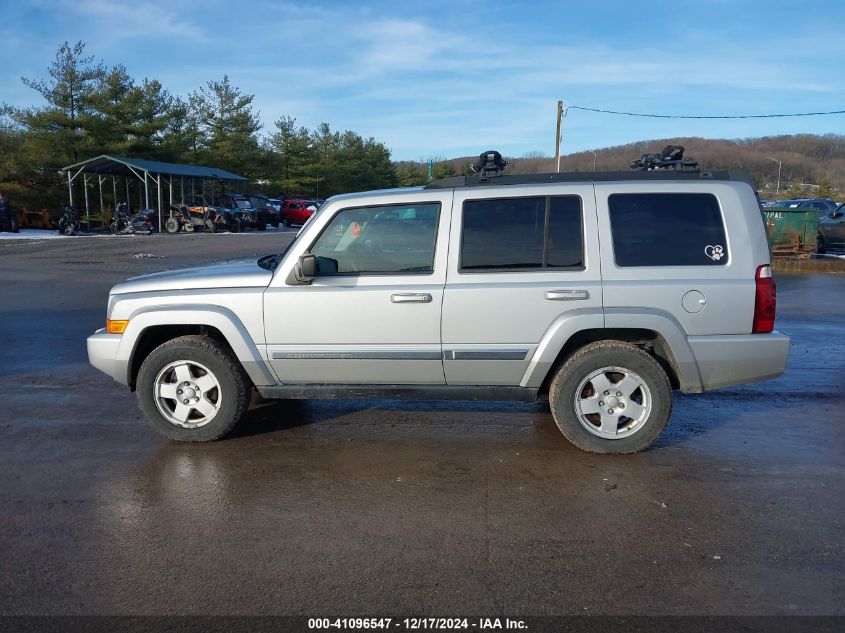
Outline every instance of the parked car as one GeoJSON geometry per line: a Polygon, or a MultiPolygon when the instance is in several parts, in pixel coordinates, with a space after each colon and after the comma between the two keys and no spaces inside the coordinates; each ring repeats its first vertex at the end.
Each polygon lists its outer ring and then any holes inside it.
{"type": "Polygon", "coordinates": [[[0,231],[7,231],[15,233],[19,232],[19,228],[18,221],[14,213],[6,202],[4,196],[0,193],[0,231]]]}
{"type": "MultiPolygon", "coordinates": [[[[776,294],[765,231],[751,179],[735,172],[661,171],[502,175],[501,169],[483,167],[479,176],[438,180],[419,188],[357,193],[333,197],[310,218],[284,252],[249,261],[228,262],[137,277],[111,288],[105,326],[87,339],[91,364],[137,393],[141,409],[153,428],[175,441],[208,441],[224,436],[243,417],[254,389],[265,398],[364,398],[548,400],[554,420],[565,437],[581,449],[602,453],[630,453],[648,448],[660,434],[670,418],[673,389],[694,393],[778,377],[785,369],[790,339],[774,330],[776,294]]],[[[503,162],[497,152],[488,152],[483,164],[503,162]]]]}
{"type": "Polygon", "coordinates": [[[281,208],[280,217],[281,215],[281,221],[284,226],[297,225],[302,225],[315,213],[317,206],[312,202],[305,199],[298,198],[296,199],[289,199],[285,200],[281,208]]]}
{"type": "Polygon", "coordinates": [[[258,215],[249,198],[243,194],[233,193],[223,193],[215,198],[215,205],[230,212],[238,223],[240,231],[249,228],[257,228],[260,230],[266,230],[266,222],[259,223],[258,215]]]}
{"type": "Polygon", "coordinates": [[[819,231],[816,251],[821,254],[825,253],[830,250],[845,250],[845,204],[842,204],[829,214],[819,220],[819,231]]]}
{"type": "Polygon", "coordinates": [[[804,198],[802,199],[793,199],[780,201],[770,206],[782,208],[807,208],[812,207],[822,213],[828,213],[836,209],[838,205],[835,201],[825,198],[804,198]]]}
{"type": "Polygon", "coordinates": [[[279,208],[272,203],[272,199],[265,195],[261,194],[250,194],[248,197],[252,205],[256,210],[258,230],[264,230],[268,224],[278,228],[280,222],[279,215],[279,208]]]}

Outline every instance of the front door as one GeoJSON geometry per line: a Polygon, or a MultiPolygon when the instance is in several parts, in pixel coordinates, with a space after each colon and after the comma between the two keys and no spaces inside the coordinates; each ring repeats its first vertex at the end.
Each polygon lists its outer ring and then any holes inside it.
{"type": "Polygon", "coordinates": [[[317,256],[318,274],[309,285],[272,284],[265,294],[265,331],[268,357],[280,381],[286,384],[444,384],[440,330],[440,317],[446,273],[448,233],[452,193],[442,191],[403,196],[403,204],[340,205],[328,207],[300,239],[307,240],[305,251],[317,256]]]}

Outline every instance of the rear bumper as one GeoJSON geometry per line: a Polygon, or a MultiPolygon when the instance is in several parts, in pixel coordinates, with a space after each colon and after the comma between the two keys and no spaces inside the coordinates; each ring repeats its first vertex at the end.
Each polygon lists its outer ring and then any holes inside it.
{"type": "Polygon", "coordinates": [[[108,334],[105,329],[100,329],[87,338],[87,348],[89,363],[121,384],[128,385],[128,375],[126,361],[117,361],[117,353],[122,337],[121,335],[108,334]]]}
{"type": "Polygon", "coordinates": [[[784,372],[788,358],[790,339],[778,332],[767,334],[709,336],[695,336],[687,338],[699,369],[703,391],[775,378],[784,372]]]}

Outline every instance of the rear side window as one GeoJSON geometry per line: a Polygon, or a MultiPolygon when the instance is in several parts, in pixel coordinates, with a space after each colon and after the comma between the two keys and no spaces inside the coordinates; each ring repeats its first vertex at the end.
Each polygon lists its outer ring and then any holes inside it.
{"type": "Polygon", "coordinates": [[[583,239],[581,201],[578,196],[536,197],[510,198],[466,201],[463,207],[460,268],[462,272],[516,271],[554,269],[583,269],[583,239]]]}
{"type": "Polygon", "coordinates": [[[609,196],[609,207],[615,262],[619,267],[660,266],[702,266],[725,265],[729,259],[723,221],[717,198],[713,194],[671,193],[650,194],[613,194],[609,196]]]}

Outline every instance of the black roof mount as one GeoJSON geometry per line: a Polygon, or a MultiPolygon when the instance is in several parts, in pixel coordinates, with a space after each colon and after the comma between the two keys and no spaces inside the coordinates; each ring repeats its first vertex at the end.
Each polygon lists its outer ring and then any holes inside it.
{"type": "Polygon", "coordinates": [[[638,159],[630,163],[630,167],[635,170],[647,171],[660,170],[689,171],[699,171],[699,165],[697,161],[683,158],[685,149],[682,145],[668,145],[658,154],[644,154],[638,159]]]}
{"type": "Polygon", "coordinates": [[[508,161],[504,160],[499,152],[495,150],[489,150],[479,155],[479,161],[471,165],[472,171],[479,174],[479,180],[484,183],[492,177],[501,177],[508,161]]]}

